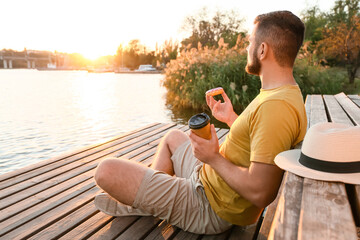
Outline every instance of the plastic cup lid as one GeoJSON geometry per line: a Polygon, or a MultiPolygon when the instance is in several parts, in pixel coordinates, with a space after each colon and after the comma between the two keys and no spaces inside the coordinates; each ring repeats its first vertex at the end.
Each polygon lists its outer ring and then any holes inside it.
{"type": "Polygon", "coordinates": [[[210,121],[210,117],[205,113],[199,113],[201,114],[197,114],[191,117],[188,123],[190,128],[193,129],[199,129],[205,127],[210,121]]]}

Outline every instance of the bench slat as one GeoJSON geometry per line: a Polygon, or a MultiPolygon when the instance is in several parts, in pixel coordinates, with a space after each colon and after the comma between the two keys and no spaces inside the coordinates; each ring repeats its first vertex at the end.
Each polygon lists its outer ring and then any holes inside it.
{"type": "Polygon", "coordinates": [[[298,222],[300,214],[300,210],[302,190],[303,178],[291,173],[292,172],[286,172],[284,176],[284,187],[280,195],[279,199],[278,204],[274,218],[269,234],[268,239],[282,239],[286,240],[291,239],[296,239],[298,230],[298,222]]]}
{"type": "Polygon", "coordinates": [[[334,96],[344,109],[351,119],[356,125],[360,125],[360,108],[343,93],[341,93],[334,96]]]}
{"type": "Polygon", "coordinates": [[[324,95],[324,100],[327,107],[328,113],[330,117],[331,122],[346,124],[353,125],[353,124],[336,99],[333,95],[324,95]]]}
{"type": "Polygon", "coordinates": [[[311,104],[310,121],[308,125],[309,128],[314,125],[321,122],[328,122],[327,115],[326,117],[326,112],[322,96],[320,95],[311,95],[311,104]]]}
{"type": "Polygon", "coordinates": [[[339,183],[320,181],[306,178],[304,179],[303,192],[301,206],[301,215],[299,221],[299,229],[301,229],[298,235],[299,239],[307,240],[308,239],[338,239],[357,240],[356,228],[352,216],[350,205],[348,201],[344,184],[339,183]]]}
{"type": "MultiPolygon", "coordinates": [[[[257,239],[260,240],[264,240],[268,238],[271,227],[275,214],[279,199],[283,188],[285,183],[284,182],[284,176],[276,198],[266,209],[265,215],[260,229],[259,234],[257,239]]],[[[307,117],[307,123],[308,121],[307,129],[308,129],[310,125],[311,107],[312,102],[311,97],[312,99],[311,95],[307,95],[305,103],[305,109],[307,117]]],[[[302,142],[301,142],[295,146],[295,149],[301,149],[302,142]]]]}
{"type": "Polygon", "coordinates": [[[348,96],[360,109],[360,96],[358,95],[348,95],[348,96]]]}

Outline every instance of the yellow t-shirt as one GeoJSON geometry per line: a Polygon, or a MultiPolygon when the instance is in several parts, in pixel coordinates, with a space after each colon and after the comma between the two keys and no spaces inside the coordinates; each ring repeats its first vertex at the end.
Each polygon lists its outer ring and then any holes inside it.
{"type": "MultiPolygon", "coordinates": [[[[277,88],[267,90],[261,89],[259,95],[255,98],[235,121],[231,127],[225,141],[220,147],[220,153],[228,160],[236,165],[248,168],[252,161],[270,164],[275,164],[274,159],[277,154],[283,151],[291,149],[304,138],[307,126],[307,120],[302,95],[298,86],[291,85],[288,85],[277,88]]],[[[234,191],[209,165],[204,164],[200,172],[200,179],[204,186],[205,192],[210,204],[215,212],[223,219],[233,224],[242,225],[248,225],[254,223],[257,219],[262,210],[257,207],[234,191]]]]}

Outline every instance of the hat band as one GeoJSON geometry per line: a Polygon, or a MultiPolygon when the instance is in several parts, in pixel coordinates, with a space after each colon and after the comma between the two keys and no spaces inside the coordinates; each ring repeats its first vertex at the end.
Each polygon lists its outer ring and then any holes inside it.
{"type": "Polygon", "coordinates": [[[299,161],[302,165],[312,169],[324,172],[335,173],[356,173],[360,172],[360,161],[352,162],[331,162],[312,158],[306,155],[301,152],[300,156],[299,161]]]}

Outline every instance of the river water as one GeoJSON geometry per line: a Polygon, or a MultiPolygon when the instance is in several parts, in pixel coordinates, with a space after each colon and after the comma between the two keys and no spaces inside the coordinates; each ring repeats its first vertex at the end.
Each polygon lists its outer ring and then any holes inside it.
{"type": "Polygon", "coordinates": [[[167,90],[159,85],[163,75],[159,74],[125,74],[103,73],[90,73],[83,71],[43,71],[20,69],[18,70],[0,70],[0,174],[46,159],[56,156],[64,152],[69,151],[88,145],[103,141],[106,139],[146,125],[155,122],[169,123],[174,122],[184,122],[185,119],[176,118],[172,111],[166,107],[164,96],[167,90]]]}

